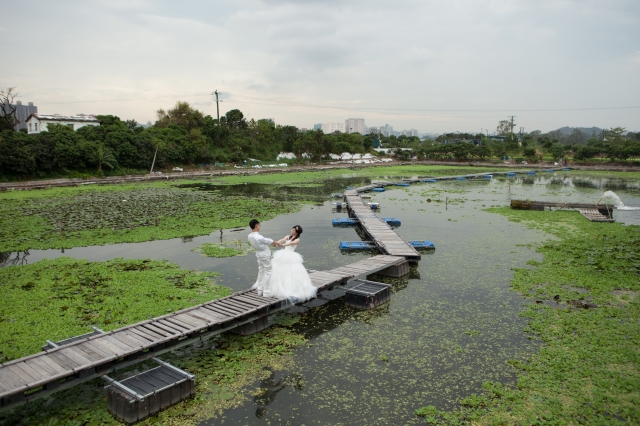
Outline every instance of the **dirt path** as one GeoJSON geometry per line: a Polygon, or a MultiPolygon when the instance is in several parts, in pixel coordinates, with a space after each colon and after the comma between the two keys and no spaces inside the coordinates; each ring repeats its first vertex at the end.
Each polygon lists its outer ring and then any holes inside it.
{"type": "MultiPolygon", "coordinates": [[[[260,174],[313,171],[341,169],[359,169],[367,167],[379,167],[403,165],[435,165],[457,167],[481,167],[523,169],[545,169],[555,166],[550,163],[520,165],[522,164],[514,164],[479,162],[470,163],[466,162],[422,161],[400,162],[394,161],[388,163],[321,165],[299,166],[282,168],[244,169],[206,170],[171,173],[150,176],[150,175],[113,176],[102,178],[62,178],[58,179],[6,182],[0,183],[0,191],[23,189],[39,189],[51,187],[60,187],[98,184],[98,185],[169,180],[216,176],[253,175],[260,174]]],[[[582,170],[640,172],[640,167],[605,165],[576,165],[570,164],[571,169],[582,170]]]]}

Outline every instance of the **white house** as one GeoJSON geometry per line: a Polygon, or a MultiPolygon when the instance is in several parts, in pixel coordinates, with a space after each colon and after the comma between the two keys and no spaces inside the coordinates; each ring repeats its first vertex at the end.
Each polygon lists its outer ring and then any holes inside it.
{"type": "Polygon", "coordinates": [[[75,130],[87,126],[96,126],[100,125],[100,121],[95,116],[82,114],[71,116],[65,116],[56,114],[52,115],[46,115],[33,113],[26,119],[27,129],[29,134],[39,133],[43,131],[47,131],[48,125],[53,124],[65,125],[70,127],[75,130]]]}

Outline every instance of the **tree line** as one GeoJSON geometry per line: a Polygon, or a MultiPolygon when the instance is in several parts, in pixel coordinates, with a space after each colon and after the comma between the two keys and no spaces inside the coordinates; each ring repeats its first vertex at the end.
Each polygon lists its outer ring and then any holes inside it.
{"type": "Polygon", "coordinates": [[[157,123],[145,129],[133,120],[124,121],[113,115],[96,116],[100,121],[100,126],[86,126],[74,131],[71,127],[60,125],[49,125],[47,131],[36,134],[28,134],[7,129],[0,132],[0,175],[4,178],[27,178],[57,176],[72,176],[82,173],[97,175],[149,171],[156,153],[155,166],[160,168],[175,165],[199,165],[216,163],[240,163],[250,158],[274,161],[280,152],[294,152],[298,157],[318,160],[330,153],[363,153],[371,148],[373,137],[356,134],[324,134],[321,130],[301,132],[295,126],[277,125],[271,120],[247,120],[241,111],[236,109],[229,111],[218,120],[202,113],[185,102],[178,102],[173,108],[166,110],[157,110],[157,123]]]}

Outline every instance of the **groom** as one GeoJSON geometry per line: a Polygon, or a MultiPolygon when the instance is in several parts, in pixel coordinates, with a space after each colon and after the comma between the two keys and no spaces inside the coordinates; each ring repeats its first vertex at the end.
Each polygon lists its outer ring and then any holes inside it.
{"type": "Polygon", "coordinates": [[[256,250],[256,254],[259,270],[257,280],[252,288],[256,288],[259,295],[266,297],[270,297],[269,285],[269,281],[271,273],[271,251],[269,246],[277,246],[278,244],[271,239],[263,237],[260,233],[260,223],[257,219],[252,219],[249,224],[252,231],[248,236],[248,240],[251,246],[256,250]]]}

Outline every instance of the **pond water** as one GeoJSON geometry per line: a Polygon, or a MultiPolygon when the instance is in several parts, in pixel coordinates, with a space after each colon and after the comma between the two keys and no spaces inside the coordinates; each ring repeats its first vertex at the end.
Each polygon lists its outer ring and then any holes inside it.
{"type": "MultiPolygon", "coordinates": [[[[527,260],[541,258],[529,245],[550,237],[482,210],[487,207],[508,205],[510,199],[595,203],[605,190],[613,189],[627,206],[640,206],[639,182],[587,177],[571,178],[571,172],[519,177],[417,184],[372,195],[372,201],[381,202],[381,216],[399,218],[403,223],[396,231],[407,240],[430,240],[437,246],[403,279],[383,279],[394,285],[391,302],[373,311],[358,311],[344,306],[342,289],[322,293],[318,299],[292,309],[302,317],[297,327],[309,338],[309,344],[295,349],[292,366],[271,372],[267,378],[248,386],[242,404],[206,420],[201,424],[417,424],[423,421],[412,413],[415,409],[431,404],[440,409],[454,409],[459,399],[480,390],[484,381],[497,381],[513,387],[516,378],[506,361],[525,358],[537,350],[539,343],[522,332],[527,322],[518,315],[526,301],[508,289],[513,267],[526,267],[527,260]],[[260,396],[251,396],[258,387],[260,396]]],[[[78,248],[67,250],[32,250],[23,259],[24,263],[62,256],[102,261],[116,257],[166,259],[188,269],[221,272],[218,282],[237,291],[251,287],[258,269],[253,255],[215,260],[191,251],[206,242],[246,241],[248,229],[217,231],[208,236],[141,243],[78,248]]],[[[307,269],[325,270],[366,258],[372,253],[342,254],[338,249],[339,241],[360,241],[357,228],[333,228],[330,220],[347,214],[332,212],[330,194],[352,184],[368,183],[368,179],[347,177],[324,186],[299,188],[283,195],[288,198],[302,191],[314,191],[321,203],[306,206],[298,213],[280,216],[262,224],[263,236],[283,237],[295,223],[305,230],[298,251],[304,256],[307,269]]],[[[640,210],[615,211],[614,218],[627,224],[640,224],[640,210]]],[[[236,190],[261,192],[264,187],[241,185],[236,190]]],[[[233,191],[235,187],[197,187],[202,190],[233,191]]]]}

